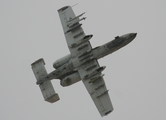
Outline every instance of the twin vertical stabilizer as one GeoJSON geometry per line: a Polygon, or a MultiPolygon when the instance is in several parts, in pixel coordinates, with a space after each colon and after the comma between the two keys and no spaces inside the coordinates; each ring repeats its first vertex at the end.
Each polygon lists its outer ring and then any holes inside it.
{"type": "MultiPolygon", "coordinates": [[[[55,91],[52,85],[51,81],[46,81],[40,84],[39,85],[41,91],[45,100],[46,101],[52,103],[53,103],[59,100],[60,99],[57,93],[55,93],[55,91]]],[[[45,63],[43,59],[42,58],[40,59],[35,62],[31,64],[32,68],[33,71],[37,80],[38,83],[43,77],[47,76],[47,72],[44,65],[45,65],[45,63]]]]}

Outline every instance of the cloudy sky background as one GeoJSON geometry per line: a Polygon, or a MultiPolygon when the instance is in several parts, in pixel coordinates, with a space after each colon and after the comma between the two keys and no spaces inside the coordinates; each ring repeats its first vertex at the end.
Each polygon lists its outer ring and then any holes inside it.
{"type": "Polygon", "coordinates": [[[46,0],[1,0],[0,3],[0,64],[0,119],[3,120],[60,120],[101,120],[99,119],[108,120],[154,120],[158,119],[162,120],[166,119],[165,113],[166,109],[166,69],[166,65],[165,61],[166,57],[165,47],[166,41],[166,7],[165,9],[166,2],[161,0],[108,0],[102,1],[90,0],[46,0]],[[111,40],[116,36],[132,32],[138,32],[137,36],[133,42],[116,52],[106,57],[99,60],[100,65],[106,65],[107,67],[103,73],[105,74],[104,78],[114,107],[114,111],[106,117],[101,118],[82,82],[80,82],[69,87],[61,87],[58,80],[52,81],[55,90],[59,95],[61,100],[56,103],[52,104],[45,102],[39,88],[36,84],[36,80],[31,69],[31,63],[40,58],[45,58],[47,72],[51,72],[53,70],[52,63],[57,59],[69,53],[65,39],[57,10],[66,5],[73,5],[77,3],[79,4],[73,8],[77,15],[85,11],[87,19],[83,23],[83,28],[86,34],[92,34],[95,36],[90,40],[93,47],[103,44],[111,40]]]}

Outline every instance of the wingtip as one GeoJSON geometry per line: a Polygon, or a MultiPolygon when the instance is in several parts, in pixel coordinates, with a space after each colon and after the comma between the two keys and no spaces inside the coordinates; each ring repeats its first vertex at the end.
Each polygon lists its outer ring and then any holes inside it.
{"type": "Polygon", "coordinates": [[[63,11],[71,6],[65,6],[57,10],[59,11],[63,11]]]}

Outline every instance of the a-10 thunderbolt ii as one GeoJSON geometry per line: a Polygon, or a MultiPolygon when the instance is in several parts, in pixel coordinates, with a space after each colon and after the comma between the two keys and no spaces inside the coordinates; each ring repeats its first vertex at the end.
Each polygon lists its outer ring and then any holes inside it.
{"type": "Polygon", "coordinates": [[[51,80],[56,79],[60,79],[60,84],[63,86],[69,86],[77,82],[82,80],[86,88],[98,110],[101,116],[105,116],[113,111],[113,107],[103,78],[104,74],[102,74],[102,72],[105,68],[105,66],[100,66],[97,60],[107,55],[112,53],[121,48],[129,43],[135,38],[137,34],[135,33],[131,33],[120,36],[115,37],[115,39],[103,45],[93,48],[92,47],[89,40],[91,39],[93,35],[85,35],[85,34],[81,26],[83,25],[79,22],[85,19],[85,17],[82,17],[84,13],[80,14],[81,15],[76,16],[70,6],[65,6],[58,10],[58,11],[65,36],[70,53],[70,54],[63,57],[53,63],[53,68],[54,66],[55,70],[48,74],[45,68],[45,63],[43,59],[42,58],[31,64],[32,65],[32,69],[35,75],[37,80],[37,84],[38,84],[45,100],[51,103],[53,103],[59,100],[60,99],[57,93],[55,92],[51,82],[51,80]]]}

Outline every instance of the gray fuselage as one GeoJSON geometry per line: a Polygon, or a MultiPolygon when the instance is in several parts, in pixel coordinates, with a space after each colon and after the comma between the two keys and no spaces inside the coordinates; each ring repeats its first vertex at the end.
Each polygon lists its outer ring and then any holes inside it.
{"type": "MultiPolygon", "coordinates": [[[[64,64],[57,68],[52,72],[50,73],[41,80],[41,81],[45,81],[49,79],[49,80],[56,79],[60,79],[61,81],[61,85],[64,86],[68,86],[81,80],[81,79],[77,71],[78,68],[79,70],[79,66],[74,62],[76,58],[72,58],[71,55],[68,55],[58,61],[60,62],[64,61],[64,64]],[[70,78],[70,82],[69,80],[70,78]]],[[[87,51],[87,53],[84,53],[86,58],[90,60],[91,59],[99,59],[105,56],[114,52],[123,47],[129,43],[135,38],[137,34],[135,33],[129,33],[124,35],[115,37],[115,39],[101,46],[94,48],[90,51],[87,51]]],[[[53,66],[55,67],[54,64],[53,66]]]]}

